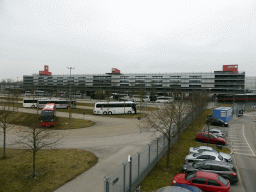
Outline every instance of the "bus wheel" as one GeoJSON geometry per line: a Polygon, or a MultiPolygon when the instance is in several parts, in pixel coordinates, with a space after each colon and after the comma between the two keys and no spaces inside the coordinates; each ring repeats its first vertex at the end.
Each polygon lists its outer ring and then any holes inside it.
{"type": "Polygon", "coordinates": [[[112,115],[112,112],[110,111],[107,113],[110,115],[112,115]]]}
{"type": "Polygon", "coordinates": [[[106,110],[104,113],[103,111],[103,115],[107,115],[107,114],[106,110]]]}
{"type": "Polygon", "coordinates": [[[31,108],[35,108],[35,105],[32,105],[31,108]]]}
{"type": "Polygon", "coordinates": [[[131,111],[128,111],[128,114],[131,114],[131,111]]]}

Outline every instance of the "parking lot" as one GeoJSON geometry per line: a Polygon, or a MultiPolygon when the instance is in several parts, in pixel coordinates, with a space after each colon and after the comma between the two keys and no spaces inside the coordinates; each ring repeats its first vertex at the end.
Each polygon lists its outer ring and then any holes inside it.
{"type": "MultiPolygon", "coordinates": [[[[254,129],[255,131],[254,121],[256,117],[256,113],[252,113],[248,114],[246,113],[241,117],[233,117],[233,119],[229,121],[229,127],[210,126],[210,128],[215,128],[220,130],[225,133],[227,142],[226,146],[232,150],[232,156],[233,160],[232,164],[237,168],[239,180],[237,183],[231,185],[230,188],[232,192],[251,191],[256,191],[256,186],[255,182],[256,174],[256,165],[255,144],[255,140],[254,129]]],[[[204,128],[207,129],[207,126],[204,128]]]]}

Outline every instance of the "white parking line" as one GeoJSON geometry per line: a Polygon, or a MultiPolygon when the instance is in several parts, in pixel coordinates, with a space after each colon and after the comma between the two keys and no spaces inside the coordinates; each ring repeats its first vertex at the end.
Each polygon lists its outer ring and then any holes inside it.
{"type": "Polygon", "coordinates": [[[243,134],[244,138],[250,149],[254,156],[255,156],[255,155],[248,142],[247,141],[247,140],[244,134],[244,126],[243,124],[242,131],[243,129],[243,134]]]}
{"type": "Polygon", "coordinates": [[[251,156],[253,155],[249,154],[248,154],[235,152],[233,153],[238,154],[251,156]]]}
{"type": "Polygon", "coordinates": [[[236,151],[242,151],[240,150],[245,151],[249,151],[251,150],[243,149],[232,149],[236,151]]]}

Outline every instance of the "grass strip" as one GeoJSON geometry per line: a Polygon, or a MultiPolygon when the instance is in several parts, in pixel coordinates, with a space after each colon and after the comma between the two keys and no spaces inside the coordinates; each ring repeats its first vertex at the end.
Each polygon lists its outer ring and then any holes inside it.
{"type": "MultiPolygon", "coordinates": [[[[95,124],[96,123],[89,120],[75,119],[71,119],[63,117],[56,117],[55,122],[56,122],[54,127],[50,127],[53,129],[58,130],[72,129],[83,128],[89,127],[95,124]]],[[[23,126],[32,127],[36,124],[36,125],[40,125],[39,115],[40,117],[40,115],[28,113],[13,112],[8,119],[8,124],[11,124],[23,126]]],[[[0,119],[3,114],[3,112],[4,111],[0,111],[0,119]]]]}
{"type": "MultiPolygon", "coordinates": [[[[201,131],[203,127],[205,124],[205,120],[207,116],[207,114],[212,114],[212,109],[209,109],[205,110],[201,119],[201,125],[199,129],[199,120],[195,119],[193,123],[193,130],[191,124],[190,126],[181,136],[180,148],[178,148],[178,144],[177,142],[172,146],[170,154],[170,164],[169,168],[166,168],[166,160],[167,158],[166,153],[158,163],[144,179],[141,183],[140,186],[141,186],[141,190],[145,192],[151,192],[163,187],[172,185],[172,181],[175,175],[181,173],[182,169],[182,167],[185,163],[185,156],[188,155],[190,146],[191,147],[203,146],[207,146],[207,144],[205,143],[199,143],[195,141],[195,139],[197,132],[201,131]]],[[[230,154],[228,153],[232,152],[230,150],[226,148],[222,148],[220,151],[220,149],[216,149],[216,150],[230,154]]],[[[214,148],[216,147],[216,145],[210,144],[208,145],[214,148]]]]}
{"type": "MultiPolygon", "coordinates": [[[[1,172],[0,177],[0,192],[51,192],[55,190],[66,183],[82,173],[89,169],[97,163],[98,159],[95,155],[87,151],[77,149],[41,150],[36,153],[36,171],[37,177],[31,179],[32,169],[32,154],[30,151],[21,149],[6,149],[7,159],[0,159],[0,168],[1,172]]],[[[0,154],[3,154],[3,149],[0,147],[0,154]]]]}

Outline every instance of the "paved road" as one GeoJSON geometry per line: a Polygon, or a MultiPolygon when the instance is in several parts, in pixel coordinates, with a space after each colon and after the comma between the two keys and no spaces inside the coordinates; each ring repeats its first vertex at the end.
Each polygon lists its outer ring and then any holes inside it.
{"type": "Polygon", "coordinates": [[[255,139],[256,134],[255,127],[256,122],[254,122],[256,115],[255,113],[248,113],[243,116],[236,121],[231,127],[228,133],[229,140],[233,150],[234,154],[233,154],[236,166],[238,169],[238,173],[241,180],[235,185],[231,186],[231,191],[238,192],[243,191],[247,192],[248,191],[256,191],[256,182],[255,184],[256,178],[256,147],[255,143],[256,137],[255,139]]]}
{"type": "MultiPolygon", "coordinates": [[[[104,183],[104,177],[122,165],[123,162],[127,162],[128,155],[133,155],[149,144],[156,136],[152,133],[148,133],[142,132],[141,134],[138,126],[139,124],[138,119],[130,119],[112,118],[100,116],[93,116],[85,115],[84,119],[89,119],[97,123],[93,126],[88,128],[76,129],[61,131],[65,136],[61,143],[56,148],[76,148],[90,151],[96,155],[99,159],[99,162],[92,168],[56,190],[56,192],[68,192],[72,191],[77,192],[98,192],[103,191],[104,183]]],[[[12,143],[18,136],[14,129],[7,133],[7,143],[12,143]]],[[[20,108],[18,112],[23,112],[36,113],[37,110],[20,108]]],[[[56,116],[68,117],[68,113],[58,112],[56,116]]],[[[73,118],[83,119],[83,115],[79,114],[73,114],[73,118]]],[[[2,145],[2,141],[0,141],[0,146],[2,145]]]]}

